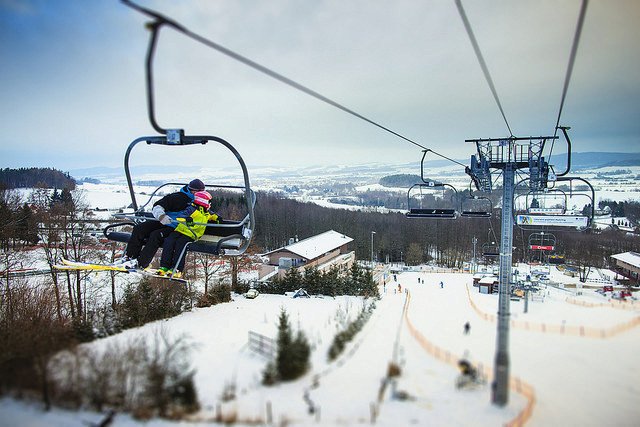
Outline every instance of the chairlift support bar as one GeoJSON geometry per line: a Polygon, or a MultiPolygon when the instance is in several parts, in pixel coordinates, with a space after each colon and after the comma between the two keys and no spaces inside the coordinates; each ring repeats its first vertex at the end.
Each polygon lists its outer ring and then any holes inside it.
{"type": "Polygon", "coordinates": [[[562,173],[556,174],[556,177],[561,177],[565,176],[569,173],[571,166],[571,142],[567,132],[567,130],[571,129],[570,127],[566,126],[558,126],[557,129],[560,129],[563,133],[564,134],[567,145],[567,162],[566,169],[562,173]]]}

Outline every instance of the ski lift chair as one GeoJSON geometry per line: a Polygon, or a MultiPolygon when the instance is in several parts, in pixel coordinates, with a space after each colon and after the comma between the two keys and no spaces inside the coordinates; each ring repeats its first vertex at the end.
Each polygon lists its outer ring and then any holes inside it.
{"type": "Polygon", "coordinates": [[[412,193],[416,187],[419,191],[421,200],[423,195],[422,192],[423,188],[431,190],[435,188],[443,188],[443,200],[444,198],[444,187],[450,187],[454,192],[451,197],[453,200],[457,195],[457,191],[450,184],[438,183],[431,181],[431,182],[415,184],[408,189],[408,212],[405,214],[407,218],[420,218],[443,219],[456,219],[458,215],[457,209],[449,207],[446,208],[436,207],[421,208],[411,207],[412,193]]]}
{"type": "MultiPolygon", "coordinates": [[[[209,136],[185,135],[184,129],[164,128],[159,125],[155,116],[153,78],[153,63],[159,32],[163,25],[169,22],[161,17],[151,14],[156,19],[148,28],[150,32],[149,42],[145,64],[145,69],[148,115],[150,125],[161,135],[155,136],[145,136],[138,138],[131,142],[125,154],[124,166],[133,209],[133,215],[119,215],[115,217],[127,221],[110,225],[103,230],[104,236],[110,240],[127,243],[131,237],[131,233],[117,230],[124,225],[130,226],[144,221],[155,220],[150,212],[144,210],[145,206],[151,202],[151,196],[148,202],[139,209],[134,190],[129,167],[129,160],[132,150],[137,144],[144,142],[149,145],[181,147],[195,145],[206,145],[210,143],[219,143],[232,152],[241,167],[244,182],[243,186],[229,186],[225,188],[234,188],[243,190],[246,215],[241,221],[226,220],[219,224],[207,224],[203,237],[197,241],[187,244],[181,254],[178,264],[187,251],[197,252],[214,255],[230,255],[235,256],[243,254],[249,246],[255,230],[255,221],[254,208],[256,197],[250,186],[248,172],[244,161],[238,152],[230,143],[219,137],[209,136]]],[[[209,185],[205,187],[224,187],[209,185]]]]}
{"type": "Polygon", "coordinates": [[[471,182],[468,197],[462,198],[461,203],[460,216],[465,217],[485,218],[489,218],[492,216],[493,204],[489,198],[485,196],[477,196],[472,194],[471,189],[471,182]],[[485,208],[480,208],[476,207],[481,203],[485,208]],[[480,201],[479,203],[475,201],[480,201]]]}
{"type": "Polygon", "coordinates": [[[168,132],[166,136],[153,136],[141,137],[135,140],[129,145],[125,157],[125,171],[133,209],[133,214],[114,214],[115,218],[126,221],[108,225],[103,231],[104,236],[110,240],[125,243],[129,241],[132,233],[118,230],[124,226],[133,226],[141,222],[155,219],[150,211],[145,210],[159,190],[167,186],[184,186],[184,183],[166,183],[157,188],[151,195],[146,203],[139,207],[134,190],[129,165],[130,154],[135,145],[141,142],[145,142],[149,145],[175,145],[180,146],[198,144],[205,145],[210,142],[217,142],[229,149],[235,156],[239,163],[243,173],[244,186],[212,185],[205,185],[206,188],[222,188],[242,190],[246,211],[245,217],[241,220],[224,220],[219,224],[207,223],[205,233],[198,241],[188,243],[181,254],[180,259],[185,255],[186,251],[190,251],[214,255],[228,255],[235,256],[243,254],[248,247],[254,234],[255,225],[254,208],[256,197],[250,186],[247,168],[242,158],[232,145],[220,138],[212,136],[184,136],[180,130],[176,136],[173,132],[168,132]]]}
{"type": "MultiPolygon", "coordinates": [[[[515,196],[514,203],[515,224],[521,228],[527,230],[543,231],[547,227],[553,227],[568,231],[583,231],[589,228],[592,224],[595,212],[594,204],[595,198],[595,191],[589,182],[579,177],[569,177],[563,176],[557,178],[555,182],[569,182],[569,192],[560,189],[552,188],[541,190],[529,190],[524,194],[525,206],[518,206],[518,201],[522,194],[515,196]],[[568,213],[567,205],[570,198],[578,197],[585,200],[590,207],[587,214],[568,213]],[[573,186],[573,181],[580,181],[588,186],[589,191],[574,191],[573,186]],[[551,207],[545,206],[545,200],[550,198],[556,201],[560,200],[559,206],[555,205],[551,207]]],[[[516,185],[516,189],[523,182],[529,179],[525,178],[516,185]]]]}
{"type": "Polygon", "coordinates": [[[541,231],[542,232],[531,233],[528,238],[528,242],[529,248],[532,251],[531,260],[534,260],[534,255],[537,254],[537,260],[544,262],[546,257],[548,261],[549,254],[555,251],[556,245],[556,239],[555,235],[547,232],[541,231]]]}
{"type": "Polygon", "coordinates": [[[482,253],[483,257],[488,258],[498,258],[500,254],[499,246],[494,243],[496,242],[487,243],[489,242],[482,244],[482,253]]]}
{"type": "Polygon", "coordinates": [[[423,155],[421,161],[421,183],[417,183],[411,186],[407,193],[407,202],[408,212],[405,214],[407,218],[419,218],[442,219],[456,219],[459,213],[455,206],[455,200],[457,200],[457,190],[449,184],[437,182],[424,178],[424,164],[427,152],[431,150],[423,150],[423,155]],[[442,188],[443,194],[443,201],[445,198],[445,186],[453,190],[451,206],[445,208],[439,207],[411,207],[412,192],[415,192],[415,189],[419,190],[419,194],[421,201],[423,197],[422,193],[423,189],[432,190],[436,188],[442,188]]]}

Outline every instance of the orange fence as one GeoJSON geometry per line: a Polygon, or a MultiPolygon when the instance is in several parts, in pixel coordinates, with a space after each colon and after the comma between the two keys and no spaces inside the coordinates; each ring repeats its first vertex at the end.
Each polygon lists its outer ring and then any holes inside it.
{"type": "MultiPolygon", "coordinates": [[[[457,368],[458,361],[462,358],[432,343],[417,330],[411,322],[408,316],[408,308],[411,296],[408,290],[403,310],[405,321],[409,331],[413,337],[421,346],[425,351],[435,358],[457,368]]],[[[513,419],[509,421],[506,425],[512,427],[516,427],[524,425],[531,416],[535,405],[535,391],[532,386],[516,377],[510,377],[509,386],[512,390],[524,396],[527,401],[525,408],[513,419]]],[[[492,369],[478,362],[477,369],[486,378],[492,378],[493,374],[492,369]]]]}
{"type": "Polygon", "coordinates": [[[635,301],[623,301],[617,300],[609,301],[606,303],[590,303],[572,298],[566,298],[566,302],[571,304],[578,305],[591,308],[600,307],[605,307],[624,310],[629,310],[634,311],[640,309],[640,305],[635,301]]]}
{"type": "MultiPolygon", "coordinates": [[[[565,335],[572,335],[581,337],[596,338],[610,338],[621,333],[629,330],[640,325],[640,317],[636,317],[629,321],[618,324],[608,328],[598,328],[583,326],[575,326],[557,325],[516,320],[510,320],[510,327],[523,329],[536,332],[551,333],[557,333],[565,335]]],[[[466,288],[470,305],[481,318],[488,321],[496,322],[496,315],[485,313],[475,304],[470,295],[469,287],[467,284],[466,288]]]]}

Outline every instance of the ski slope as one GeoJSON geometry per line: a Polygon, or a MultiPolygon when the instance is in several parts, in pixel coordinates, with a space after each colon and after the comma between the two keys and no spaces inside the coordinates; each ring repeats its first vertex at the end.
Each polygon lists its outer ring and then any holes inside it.
{"type": "MultiPolygon", "coordinates": [[[[507,407],[492,406],[489,384],[473,390],[458,390],[453,386],[458,373],[455,362],[464,355],[490,376],[495,350],[497,295],[478,294],[468,274],[402,272],[381,291],[382,297],[367,324],[337,360],[329,364],[326,354],[335,333],[356,316],[364,303],[356,297],[293,299],[287,296],[261,295],[253,301],[236,295],[233,302],[187,312],[173,319],[157,322],[88,344],[103,347],[115,340],[127,340],[139,334],[154,334],[160,327],[173,336],[186,335],[193,345],[191,355],[202,410],[193,416],[189,425],[209,425],[216,416],[238,419],[238,424],[269,420],[276,425],[354,425],[374,423],[383,426],[418,425],[477,426],[505,425],[520,420],[531,426],[566,425],[597,426],[606,425],[633,426],[640,415],[637,358],[640,348],[640,305],[636,302],[609,304],[607,299],[588,289],[578,296],[571,291],[549,287],[544,292],[544,300],[530,301],[527,314],[521,301],[511,301],[510,361],[512,381],[517,380],[524,393],[511,390],[507,407]],[[247,339],[249,330],[275,338],[277,319],[282,307],[288,312],[292,326],[304,330],[313,348],[311,370],[301,380],[266,388],[259,383],[267,359],[248,350],[247,339]],[[401,366],[401,375],[381,393],[382,382],[392,360],[401,366]],[[222,393],[234,384],[236,399],[222,403],[222,393]],[[470,335],[463,334],[463,324],[470,321],[470,335]],[[309,413],[309,401],[316,411],[309,413]]],[[[104,415],[88,412],[69,412],[58,409],[43,414],[36,405],[5,399],[0,400],[0,426],[30,425],[65,426],[100,420],[104,415]]],[[[122,426],[144,425],[120,413],[113,425],[122,426]]],[[[149,426],[174,425],[168,421],[155,419],[143,424],[149,426]]]]}

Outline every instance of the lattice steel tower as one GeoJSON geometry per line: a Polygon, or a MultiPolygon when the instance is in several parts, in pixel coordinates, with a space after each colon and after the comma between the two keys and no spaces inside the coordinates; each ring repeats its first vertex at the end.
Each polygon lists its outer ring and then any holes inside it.
{"type": "Polygon", "coordinates": [[[503,406],[508,403],[509,363],[509,312],[512,270],[513,232],[515,176],[516,171],[520,170],[529,175],[530,190],[539,190],[546,188],[549,175],[549,166],[542,155],[546,141],[557,139],[557,136],[535,137],[512,137],[507,138],[485,139],[470,139],[465,142],[475,142],[478,154],[471,156],[471,162],[466,171],[471,177],[477,189],[484,192],[491,192],[493,185],[492,170],[501,171],[503,183],[500,248],[499,299],[496,351],[494,370],[494,381],[492,385],[492,403],[503,406]]]}

